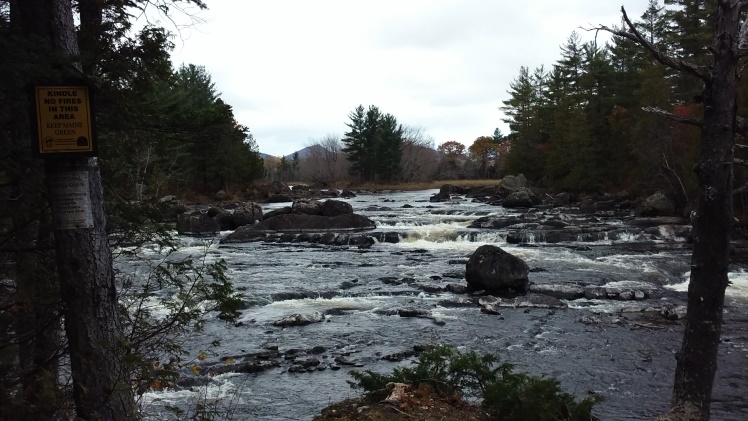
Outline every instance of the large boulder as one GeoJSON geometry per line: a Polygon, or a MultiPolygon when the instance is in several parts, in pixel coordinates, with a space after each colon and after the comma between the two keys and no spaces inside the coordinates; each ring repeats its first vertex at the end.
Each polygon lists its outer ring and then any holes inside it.
{"type": "Polygon", "coordinates": [[[668,198],[663,192],[658,192],[646,198],[642,204],[640,214],[642,216],[646,216],[650,217],[655,216],[671,216],[675,215],[675,206],[672,200],[668,198]]]}
{"type": "MultiPolygon", "coordinates": [[[[232,212],[223,210],[214,216],[214,217],[220,226],[221,230],[234,230],[242,226],[255,224],[254,223],[263,219],[263,212],[261,207],[257,203],[251,202],[246,202],[241,204],[232,212]]],[[[212,207],[209,211],[208,215],[211,216],[212,207]]]]}
{"type": "Polygon", "coordinates": [[[541,201],[532,190],[526,187],[521,187],[507,196],[502,202],[502,206],[506,208],[528,208],[533,207],[541,203],[541,201]]]}
{"type": "Polygon", "coordinates": [[[237,207],[234,211],[231,219],[234,226],[238,228],[240,226],[253,224],[257,221],[261,221],[263,218],[263,211],[261,206],[254,202],[244,202],[237,207]]]}
{"type": "Polygon", "coordinates": [[[450,201],[452,194],[465,194],[468,189],[450,184],[443,184],[440,190],[437,194],[431,196],[430,199],[431,202],[439,202],[450,201]]]}
{"type": "Polygon", "coordinates": [[[159,199],[157,206],[162,222],[172,221],[176,221],[179,216],[187,212],[187,207],[173,195],[165,196],[159,199]]]}
{"type": "Polygon", "coordinates": [[[177,232],[181,235],[189,234],[196,235],[211,235],[220,231],[220,227],[217,221],[206,214],[192,214],[190,215],[181,215],[178,219],[176,225],[177,232]]]}
{"type": "Polygon", "coordinates": [[[298,199],[293,202],[291,208],[291,213],[295,214],[312,215],[322,215],[322,202],[316,200],[306,199],[298,199]]]}
{"type": "Polygon", "coordinates": [[[498,247],[491,245],[485,245],[478,248],[467,262],[465,276],[469,287],[474,290],[484,290],[488,292],[500,294],[505,293],[525,293],[529,288],[529,267],[523,260],[510,254],[498,247]]]}
{"type": "Polygon", "coordinates": [[[321,210],[321,215],[330,217],[348,214],[353,214],[353,209],[351,204],[347,202],[342,201],[333,199],[329,199],[322,203],[321,210]]]}
{"type": "Polygon", "coordinates": [[[497,193],[500,197],[506,197],[513,193],[521,188],[526,188],[528,183],[527,180],[523,174],[516,176],[510,175],[503,178],[499,186],[497,193]]]}

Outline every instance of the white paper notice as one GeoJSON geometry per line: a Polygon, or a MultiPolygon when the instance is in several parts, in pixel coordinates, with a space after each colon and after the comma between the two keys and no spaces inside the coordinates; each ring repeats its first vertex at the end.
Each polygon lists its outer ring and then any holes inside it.
{"type": "Polygon", "coordinates": [[[61,230],[65,230],[85,228],[90,228],[94,227],[88,176],[87,172],[83,171],[74,171],[55,174],[54,178],[49,180],[52,195],[53,209],[53,214],[55,229],[61,230]]]}

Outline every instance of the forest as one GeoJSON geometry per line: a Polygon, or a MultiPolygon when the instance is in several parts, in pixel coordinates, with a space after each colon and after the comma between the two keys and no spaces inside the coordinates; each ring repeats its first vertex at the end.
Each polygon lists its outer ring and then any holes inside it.
{"type": "MultiPolygon", "coordinates": [[[[85,392],[59,382],[69,370],[68,341],[61,326],[66,310],[56,276],[50,205],[46,190],[45,163],[33,157],[30,87],[41,84],[85,83],[94,92],[98,150],[108,235],[113,249],[124,244],[135,247],[149,241],[168,248],[174,235],[153,222],[163,216],[162,199],[173,194],[182,198],[228,191],[238,197],[253,184],[270,180],[305,182],[325,186],[354,183],[503,177],[523,173],[534,187],[558,191],[599,194],[624,191],[636,196],[663,190],[684,210],[696,207],[699,200],[699,154],[702,136],[699,118],[705,114],[704,81],[667,66],[640,47],[641,43],[620,34],[628,28],[583,28],[579,31],[614,32],[608,43],[584,42],[578,31],[560,42],[560,57],[548,67],[520,68],[502,105],[510,133],[498,131],[472,139],[431,139],[426,128],[412,127],[374,105],[361,105],[350,111],[344,134],[327,134],[290,157],[262,157],[250,129],[252,122],[238,122],[202,64],[173,65],[170,59],[173,33],[159,25],[134,26],[134,13],[154,8],[168,15],[179,0],[0,0],[0,211],[0,419],[20,414],[29,419],[61,418],[76,412],[83,418],[93,419],[97,412],[78,401],[85,392]],[[53,17],[63,16],[75,26],[67,39],[53,17]]],[[[116,419],[128,419],[134,413],[129,382],[148,386],[169,373],[169,367],[149,367],[147,352],[177,353],[180,347],[167,337],[199,326],[203,313],[183,313],[187,300],[211,299],[229,320],[234,310],[224,265],[198,268],[190,261],[157,270],[153,282],[131,297],[135,306],[166,282],[191,293],[170,304],[176,312],[162,324],[148,325],[146,314],[124,320],[115,328],[128,334],[110,350],[117,370],[110,394],[120,401],[110,408],[116,419]]],[[[712,42],[717,0],[652,0],[645,13],[633,21],[636,29],[656,51],[694,63],[697,75],[712,62],[712,42]]],[[[735,144],[735,186],[746,183],[742,138],[738,129],[735,144]]],[[[748,80],[737,84],[737,113],[747,107],[748,80]]],[[[201,9],[209,6],[201,0],[185,0],[201,9]]],[[[133,287],[120,277],[121,285],[133,287]]]]}
{"type": "MultiPolygon", "coordinates": [[[[559,58],[548,65],[532,69],[523,66],[507,89],[508,97],[501,106],[510,133],[502,134],[500,130],[471,139],[433,139],[426,128],[415,128],[404,125],[403,140],[399,145],[400,163],[398,173],[381,177],[355,170],[356,158],[345,150],[347,135],[331,134],[311,141],[292,166],[289,159],[265,158],[267,178],[285,181],[322,182],[396,179],[404,182],[440,179],[498,178],[511,174],[523,174],[536,186],[558,191],[599,194],[625,191],[637,197],[663,190],[683,209],[695,206],[698,187],[694,169],[699,149],[700,130],[694,123],[703,111],[702,98],[703,82],[663,65],[629,39],[614,35],[607,42],[582,41],[584,36],[598,28],[579,28],[560,44],[559,58]]],[[[652,1],[644,14],[633,21],[641,33],[662,52],[702,65],[709,62],[708,42],[712,35],[713,1],[652,1]]],[[[736,152],[736,186],[742,186],[746,180],[742,165],[745,158],[739,143],[736,152]]],[[[747,83],[743,80],[738,87],[739,109],[745,107],[747,83]]],[[[359,117],[357,108],[349,117],[352,122],[359,117]]]]}

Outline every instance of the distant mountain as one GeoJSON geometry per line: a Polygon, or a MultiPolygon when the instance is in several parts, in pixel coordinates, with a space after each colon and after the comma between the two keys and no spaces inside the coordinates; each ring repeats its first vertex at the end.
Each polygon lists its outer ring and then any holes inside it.
{"type": "MultiPolygon", "coordinates": [[[[307,159],[312,156],[316,148],[322,148],[318,145],[312,145],[297,151],[285,156],[286,160],[292,160],[294,153],[298,153],[300,159],[307,159]]],[[[276,158],[276,156],[271,155],[259,152],[262,159],[272,158],[276,158]]]]}

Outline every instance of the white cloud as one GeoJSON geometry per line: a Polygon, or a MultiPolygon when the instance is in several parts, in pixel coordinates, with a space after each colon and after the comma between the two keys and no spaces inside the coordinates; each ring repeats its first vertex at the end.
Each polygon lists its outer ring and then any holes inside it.
{"type": "MultiPolygon", "coordinates": [[[[328,133],[344,133],[348,113],[358,105],[376,105],[395,116],[404,124],[421,127],[439,143],[455,139],[469,145],[478,136],[491,134],[496,126],[506,130],[499,107],[520,66],[550,65],[558,59],[560,45],[578,28],[620,22],[620,4],[598,0],[537,0],[529,2],[474,0],[316,0],[278,0],[274,1],[212,0],[207,3],[210,9],[199,14],[207,23],[183,30],[175,40],[174,64],[191,63],[205,66],[225,101],[233,106],[236,118],[253,132],[262,152],[278,155],[288,154],[305,146],[311,138],[319,138],[328,133]]],[[[639,17],[647,6],[648,0],[623,0],[631,17],[639,17]]],[[[584,32],[584,40],[591,40],[595,34],[584,32]]]]}

